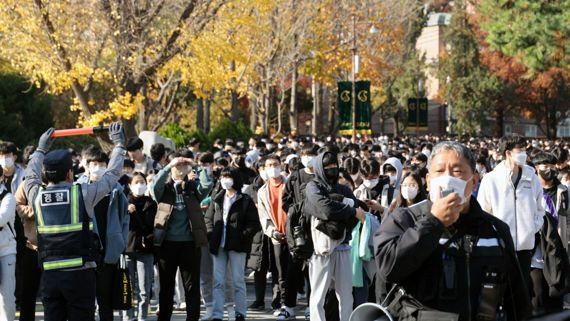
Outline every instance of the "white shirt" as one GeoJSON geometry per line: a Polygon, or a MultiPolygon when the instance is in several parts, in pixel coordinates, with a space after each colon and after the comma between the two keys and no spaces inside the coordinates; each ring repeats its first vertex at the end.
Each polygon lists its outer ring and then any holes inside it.
{"type": "Polygon", "coordinates": [[[226,190],[224,197],[223,210],[223,217],[224,227],[221,242],[219,246],[223,248],[225,246],[226,230],[227,222],[229,214],[231,207],[236,200],[237,196],[237,192],[232,195],[234,196],[229,197],[226,190]]]}

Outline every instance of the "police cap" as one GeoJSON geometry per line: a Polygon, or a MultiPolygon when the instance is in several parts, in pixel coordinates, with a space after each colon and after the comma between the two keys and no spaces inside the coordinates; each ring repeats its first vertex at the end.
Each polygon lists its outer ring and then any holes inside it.
{"type": "Polygon", "coordinates": [[[69,170],[73,168],[72,155],[68,150],[64,149],[55,150],[50,152],[45,156],[43,164],[46,171],[57,171],[61,170],[65,171],[69,170]]]}

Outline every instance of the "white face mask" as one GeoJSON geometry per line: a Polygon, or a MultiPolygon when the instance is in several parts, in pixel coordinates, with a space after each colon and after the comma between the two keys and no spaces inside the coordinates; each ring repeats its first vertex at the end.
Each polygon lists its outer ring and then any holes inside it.
{"type": "Polygon", "coordinates": [[[430,199],[433,203],[441,197],[441,192],[447,190],[451,190],[456,193],[461,197],[463,204],[467,200],[465,196],[465,190],[467,183],[471,178],[466,181],[462,180],[462,179],[447,175],[443,175],[430,180],[430,199]]]}
{"type": "Polygon", "coordinates": [[[134,196],[142,196],[146,194],[147,188],[146,184],[136,184],[131,186],[131,190],[134,196]]]}
{"type": "Polygon", "coordinates": [[[356,151],[350,151],[350,156],[354,158],[358,156],[358,152],[356,151]]]}
{"type": "Polygon", "coordinates": [[[513,159],[517,165],[522,166],[524,166],[526,163],[527,156],[526,152],[519,152],[519,153],[512,155],[513,159]]]}
{"type": "Polygon", "coordinates": [[[269,178],[267,173],[264,169],[263,171],[260,171],[260,177],[261,177],[263,181],[267,181],[269,178]]]}
{"type": "Polygon", "coordinates": [[[0,166],[4,169],[10,169],[14,167],[14,161],[12,157],[7,157],[0,159],[0,166]]]}
{"type": "Polygon", "coordinates": [[[486,168],[483,166],[479,164],[476,164],[476,171],[481,174],[485,174],[486,172],[486,168]]]}
{"type": "Polygon", "coordinates": [[[359,178],[359,174],[354,174],[356,175],[350,175],[350,176],[354,182],[359,178]]]}
{"type": "Polygon", "coordinates": [[[369,189],[374,187],[378,184],[379,180],[380,179],[365,180],[367,179],[363,180],[363,185],[367,188],[369,189]]]}
{"type": "Polygon", "coordinates": [[[234,183],[232,178],[222,178],[220,182],[221,186],[224,190],[228,190],[228,189],[232,188],[234,183]]]}
{"type": "Polygon", "coordinates": [[[313,167],[312,162],[312,161],[314,157],[312,156],[302,156],[301,159],[301,161],[304,167],[313,167]]]}
{"type": "Polygon", "coordinates": [[[394,185],[396,183],[397,175],[390,175],[389,177],[390,181],[390,185],[394,185]]]}
{"type": "Polygon", "coordinates": [[[266,168],[266,172],[269,178],[276,178],[280,176],[281,174],[281,168],[277,167],[271,167],[267,169],[266,168]]]}
{"type": "Polygon", "coordinates": [[[89,170],[89,174],[92,181],[96,181],[100,179],[104,174],[106,172],[106,168],[104,167],[97,166],[95,167],[90,167],[89,170]]]}
{"type": "Polygon", "coordinates": [[[418,191],[416,188],[404,186],[401,189],[401,194],[404,199],[409,200],[414,200],[418,193],[418,191]]]}

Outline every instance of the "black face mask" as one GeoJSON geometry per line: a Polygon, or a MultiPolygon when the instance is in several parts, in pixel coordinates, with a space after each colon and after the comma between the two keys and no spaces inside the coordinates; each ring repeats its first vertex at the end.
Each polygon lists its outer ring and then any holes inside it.
{"type": "Polygon", "coordinates": [[[336,168],[328,168],[324,169],[326,178],[330,182],[335,182],[338,180],[339,174],[339,169],[335,167],[336,168]]]}
{"type": "Polygon", "coordinates": [[[539,171],[539,174],[544,180],[549,181],[553,180],[556,174],[554,170],[549,169],[547,170],[543,170],[539,171]]]}

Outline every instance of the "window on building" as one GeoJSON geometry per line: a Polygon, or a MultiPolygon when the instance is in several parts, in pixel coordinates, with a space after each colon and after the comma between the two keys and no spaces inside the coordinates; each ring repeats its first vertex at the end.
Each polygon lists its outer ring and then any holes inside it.
{"type": "Polygon", "coordinates": [[[557,129],[557,137],[570,137],[570,126],[559,126],[557,129]]]}
{"type": "Polygon", "coordinates": [[[537,125],[526,125],[525,130],[525,136],[528,137],[537,137],[537,125]]]}

